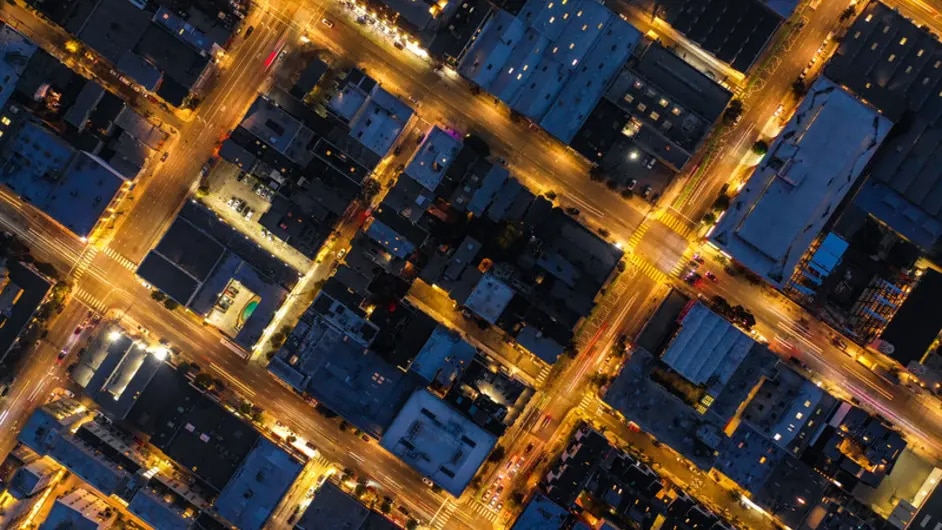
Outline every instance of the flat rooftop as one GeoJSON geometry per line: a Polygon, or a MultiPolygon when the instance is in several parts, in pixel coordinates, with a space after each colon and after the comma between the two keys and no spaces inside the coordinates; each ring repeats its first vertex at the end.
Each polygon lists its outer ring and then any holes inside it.
{"type": "Polygon", "coordinates": [[[564,3],[547,0],[529,0],[516,17],[505,11],[497,11],[485,24],[463,57],[458,69],[462,76],[494,95],[517,112],[539,124],[551,134],[566,143],[570,142],[600,98],[610,80],[616,75],[641,39],[639,31],[594,0],[576,0],[564,3]]]}
{"type": "Polygon", "coordinates": [[[921,361],[942,329],[942,314],[934,309],[942,296],[942,274],[931,269],[927,269],[917,285],[907,297],[883,332],[881,338],[894,345],[893,359],[898,360],[904,367],[913,361],[921,361]]]}
{"type": "Polygon", "coordinates": [[[700,302],[695,302],[688,308],[679,321],[680,328],[669,342],[662,354],[661,359],[666,365],[695,385],[703,385],[708,382],[722,389],[756,342],[734,326],[726,319],[715,313],[700,302]]]}
{"type": "Polygon", "coordinates": [[[527,504],[523,511],[514,523],[510,530],[562,530],[565,524],[569,519],[570,514],[569,510],[557,504],[541,493],[537,493],[527,504]]]}
{"type": "Polygon", "coordinates": [[[425,136],[421,144],[404,170],[404,174],[412,178],[429,191],[435,191],[451,163],[458,154],[462,145],[460,141],[444,130],[435,125],[425,136]]]}
{"type": "Polygon", "coordinates": [[[485,320],[492,324],[496,323],[514,295],[514,290],[503,281],[489,273],[482,277],[464,302],[466,307],[485,320]]]}
{"type": "Polygon", "coordinates": [[[777,287],[781,287],[789,280],[796,265],[855,183],[893,125],[888,119],[824,77],[814,83],[792,118],[772,144],[767,155],[755,169],[744,187],[714,230],[711,241],[736,260],[777,287]]]}
{"type": "Polygon", "coordinates": [[[266,439],[259,437],[254,447],[241,464],[214,502],[215,511],[239,529],[250,530],[261,530],[285,495],[295,482],[302,470],[302,463],[296,458],[266,439]]]}
{"type": "Polygon", "coordinates": [[[77,151],[52,131],[37,123],[28,120],[3,147],[3,160],[0,169],[0,182],[81,238],[88,236],[128,179],[95,155],[82,151],[77,151]]]}
{"type": "Polygon", "coordinates": [[[771,38],[785,19],[789,18],[796,4],[797,0],[642,0],[649,13],[656,5],[659,17],[707,52],[741,72],[746,72],[762,53],[771,38]]]}
{"type": "Polygon", "coordinates": [[[406,463],[456,497],[460,496],[485,460],[497,441],[497,437],[479,426],[425,389],[419,389],[412,394],[381,439],[381,445],[406,463]]]}
{"type": "Polygon", "coordinates": [[[156,23],[149,23],[143,31],[138,33],[139,39],[133,50],[136,54],[146,60],[164,73],[168,77],[187,90],[192,89],[210,63],[209,58],[202,55],[182,40],[178,38],[167,29],[156,23]]]}
{"type": "Polygon", "coordinates": [[[631,61],[606,92],[606,98],[628,114],[642,123],[642,127],[633,137],[634,141],[646,151],[656,156],[677,171],[682,169],[702,143],[724,111],[732,96],[731,92],[691,66],[678,56],[654,41],[645,50],[637,62],[631,61]]]}
{"type": "Polygon", "coordinates": [[[134,47],[150,24],[150,13],[135,6],[130,2],[123,0],[101,0],[87,17],[80,31],[75,32],[78,38],[86,45],[116,64],[126,52],[134,47]]]}
{"type": "Polygon", "coordinates": [[[855,199],[856,204],[924,250],[931,250],[942,235],[942,163],[939,159],[942,148],[942,43],[931,33],[880,2],[870,2],[860,13],[824,71],[828,77],[865,100],[898,124],[897,129],[876,154],[868,171],[868,179],[855,199]]]}
{"type": "Polygon", "coordinates": [[[5,24],[0,24],[0,53],[6,60],[0,61],[0,78],[5,79],[0,85],[0,108],[6,107],[8,101],[15,91],[20,77],[26,68],[30,58],[37,51],[37,46],[30,41],[24,36],[5,24]]]}

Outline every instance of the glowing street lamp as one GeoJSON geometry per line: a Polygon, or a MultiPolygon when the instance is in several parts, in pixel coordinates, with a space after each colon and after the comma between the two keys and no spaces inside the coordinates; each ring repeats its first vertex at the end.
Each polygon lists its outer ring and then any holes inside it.
{"type": "Polygon", "coordinates": [[[121,337],[121,333],[117,330],[113,330],[108,333],[107,338],[109,342],[113,342],[120,338],[121,337]]]}

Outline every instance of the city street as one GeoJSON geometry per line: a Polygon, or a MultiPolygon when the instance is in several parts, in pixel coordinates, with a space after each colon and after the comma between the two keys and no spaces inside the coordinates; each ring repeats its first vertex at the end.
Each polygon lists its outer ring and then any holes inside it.
{"type": "MultiPolygon", "coordinates": [[[[418,100],[417,112],[422,119],[481,135],[519,178],[535,192],[554,190],[563,205],[577,207],[591,226],[603,226],[632,252],[629,269],[612,289],[612,301],[583,327],[579,355],[542,378],[535,365],[513,367],[544,385],[504,440],[507,458],[519,457],[531,442],[536,448],[526,465],[533,466],[546,449],[561,447],[567,434],[562,421],[575,406],[592,416],[598,409],[592,380],[620,334],[637,331],[671,285],[689,289],[674,275],[676,263],[683,261],[699,220],[766,123],[847,5],[844,1],[823,1],[799,31],[791,47],[783,46],[756,68],[760,75],[749,78],[742,97],[746,110],[739,124],[717,136],[691,176],[680,178],[671,197],[673,208],[653,210],[640,200],[627,201],[587,177],[589,164],[546,134],[528,130],[527,123],[511,121],[508,110],[495,104],[491,95],[472,95],[466,82],[433,70],[426,61],[377,37],[371,30],[353,22],[342,5],[320,1],[301,6],[300,2],[274,2],[253,12],[246,23],[257,29],[249,39],[238,39],[228,54],[216,85],[187,122],[169,114],[165,119],[180,131],[168,143],[169,158],[143,176],[114,229],[96,246],[85,246],[71,234],[6,192],[0,192],[0,226],[21,238],[38,260],[49,262],[75,283],[74,296],[17,380],[0,414],[0,448],[6,453],[14,443],[16,425],[21,425],[38,401],[65,378],[60,366],[50,370],[59,349],[89,309],[118,311],[182,350],[185,356],[226,381],[231,388],[316,445],[326,459],[367,474],[408,507],[416,517],[436,528],[478,529],[492,527],[470,489],[460,500],[430,490],[413,470],[378,446],[338,427],[338,421],[320,416],[299,396],[269,375],[261,363],[244,361],[223,343],[221,334],[189,313],[166,310],[132,274],[137,264],[161,236],[196,183],[200,166],[211,156],[217,143],[237,122],[268,78],[262,61],[282,38],[293,44],[305,33],[317,45],[363,68],[393,93],[418,100]],[[322,12],[334,21],[333,27],[291,22],[317,20],[322,12]]],[[[901,428],[920,453],[940,461],[942,447],[934,435],[942,430],[942,412],[936,397],[914,396],[910,390],[881,377],[830,344],[830,330],[816,322],[804,329],[795,329],[805,313],[779,295],[739,278],[723,276],[718,284],[705,286],[704,295],[720,294],[732,304],[742,304],[755,314],[760,331],[783,356],[796,347],[811,370],[828,388],[853,398],[901,428]]],[[[62,34],[50,31],[30,12],[6,3],[0,7],[0,18],[27,21],[31,38],[47,38],[51,46],[61,46],[62,34]]],[[[723,489],[702,487],[694,495],[722,504],[723,489]]],[[[604,415],[599,421],[615,430],[611,418],[604,415]]],[[[494,480],[483,476],[482,489],[494,480]]]]}

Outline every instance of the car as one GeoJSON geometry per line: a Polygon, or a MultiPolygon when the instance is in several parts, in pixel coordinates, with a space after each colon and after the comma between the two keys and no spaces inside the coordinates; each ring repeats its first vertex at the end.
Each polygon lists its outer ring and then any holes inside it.
{"type": "Polygon", "coordinates": [[[493,508],[494,507],[495,507],[499,499],[499,497],[495,495],[490,501],[489,505],[493,508]]]}
{"type": "Polygon", "coordinates": [[[78,335],[82,332],[83,328],[82,326],[78,326],[74,331],[73,333],[74,335],[78,335]]]}
{"type": "Polygon", "coordinates": [[[246,29],[244,37],[247,38],[253,33],[255,29],[254,26],[250,26],[246,29]]]}
{"type": "Polygon", "coordinates": [[[149,330],[148,330],[142,326],[139,325],[137,328],[140,333],[145,336],[149,334],[149,330]]]}
{"type": "Polygon", "coordinates": [[[329,28],[333,28],[334,27],[334,23],[330,20],[326,18],[323,18],[321,21],[322,24],[329,28]]]}
{"type": "Polygon", "coordinates": [[[369,442],[371,441],[371,439],[367,434],[362,434],[360,437],[362,441],[369,442]]]}
{"type": "Polygon", "coordinates": [[[497,512],[502,510],[504,506],[504,502],[503,501],[499,501],[496,507],[497,512]]]}
{"type": "Polygon", "coordinates": [[[694,286],[699,284],[702,280],[702,276],[694,271],[690,271],[684,276],[684,281],[690,285],[694,286]]]}
{"type": "Polygon", "coordinates": [[[574,207],[568,207],[564,209],[565,213],[566,213],[571,216],[577,216],[581,213],[579,209],[574,207]]]}
{"type": "Polygon", "coordinates": [[[549,425],[552,420],[552,418],[548,413],[543,420],[540,426],[541,429],[545,428],[549,425]]]}
{"type": "Polygon", "coordinates": [[[164,152],[160,159],[161,162],[163,162],[167,160],[169,156],[169,152],[164,152]]]}
{"type": "Polygon", "coordinates": [[[198,175],[202,178],[207,176],[209,171],[211,168],[210,164],[208,162],[202,166],[198,175]]]}
{"type": "Polygon", "coordinates": [[[315,450],[316,450],[316,446],[311,442],[309,441],[305,443],[305,445],[308,449],[315,450]]]}
{"type": "Polygon", "coordinates": [[[76,356],[77,358],[81,358],[85,353],[86,352],[86,348],[81,348],[77,351],[76,356]]]}
{"type": "Polygon", "coordinates": [[[692,258],[696,262],[701,264],[704,263],[704,259],[699,253],[695,253],[692,258]]]}
{"type": "Polygon", "coordinates": [[[652,156],[646,161],[645,166],[647,169],[651,169],[655,166],[656,162],[656,157],[652,156]]]}
{"type": "Polygon", "coordinates": [[[525,449],[524,452],[525,456],[526,455],[530,453],[534,447],[534,445],[533,443],[529,443],[525,449]]]}
{"type": "Polygon", "coordinates": [[[62,349],[57,356],[57,364],[62,364],[65,359],[68,355],[69,352],[68,349],[62,349]]]}
{"type": "Polygon", "coordinates": [[[642,191],[642,198],[647,199],[651,194],[653,187],[649,184],[645,185],[642,191]]]}
{"type": "Polygon", "coordinates": [[[394,148],[394,155],[396,156],[400,155],[402,151],[402,146],[400,145],[402,144],[398,145],[394,148]]]}
{"type": "Polygon", "coordinates": [[[346,247],[341,249],[336,253],[337,259],[342,259],[345,255],[347,251],[346,247]]]}
{"type": "Polygon", "coordinates": [[[63,389],[61,393],[65,397],[70,398],[70,399],[75,397],[75,395],[73,391],[67,389],[63,389]]]}
{"type": "Polygon", "coordinates": [[[630,191],[634,190],[637,184],[637,178],[633,178],[629,180],[627,184],[626,189],[630,191]]]}
{"type": "Polygon", "coordinates": [[[394,47],[400,50],[403,50],[405,46],[404,45],[402,42],[397,40],[397,41],[394,42],[394,47]]]}
{"type": "Polygon", "coordinates": [[[694,260],[692,260],[688,262],[688,267],[690,267],[692,269],[698,269],[700,263],[694,260]]]}
{"type": "Polygon", "coordinates": [[[713,272],[709,271],[707,271],[704,276],[709,280],[714,283],[718,283],[718,279],[717,277],[713,272]]]}
{"type": "Polygon", "coordinates": [[[847,343],[839,336],[834,336],[831,341],[832,345],[841,349],[846,349],[847,347],[847,343]]]}
{"type": "Polygon", "coordinates": [[[237,175],[236,180],[238,182],[243,182],[247,174],[243,171],[242,171],[237,175]]]}
{"type": "Polygon", "coordinates": [[[434,487],[434,483],[428,478],[426,477],[422,477],[422,481],[426,486],[430,487],[434,487]]]}

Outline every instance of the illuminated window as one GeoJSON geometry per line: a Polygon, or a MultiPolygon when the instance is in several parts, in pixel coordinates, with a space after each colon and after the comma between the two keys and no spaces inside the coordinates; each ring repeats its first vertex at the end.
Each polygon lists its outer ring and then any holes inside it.
{"type": "Polygon", "coordinates": [[[512,74],[514,70],[513,66],[512,68],[511,66],[508,71],[508,74],[512,74]]]}
{"type": "Polygon", "coordinates": [[[674,107],[671,112],[676,116],[679,116],[681,113],[682,112],[680,108],[678,107],[674,107]]]}
{"type": "Polygon", "coordinates": [[[3,125],[7,126],[11,124],[11,120],[8,117],[4,116],[1,118],[0,119],[0,123],[1,121],[3,125]]]}
{"type": "Polygon", "coordinates": [[[661,98],[659,101],[659,105],[666,108],[668,106],[669,102],[665,98],[661,98]]]}
{"type": "Polygon", "coordinates": [[[907,41],[907,38],[905,37],[903,37],[899,42],[900,45],[904,45],[907,41]]]}
{"type": "Polygon", "coordinates": [[[574,49],[575,45],[575,43],[570,43],[569,48],[570,50],[574,49]]]}
{"type": "Polygon", "coordinates": [[[577,17],[581,17],[583,12],[582,10],[579,10],[576,15],[577,17]]]}
{"type": "Polygon", "coordinates": [[[551,17],[550,16],[549,23],[553,24],[555,20],[555,16],[551,17]]]}
{"type": "Polygon", "coordinates": [[[803,413],[799,412],[797,412],[795,418],[799,420],[803,418],[803,413]]]}
{"type": "Polygon", "coordinates": [[[888,62],[893,62],[895,59],[895,54],[891,54],[888,59],[888,62]]]}
{"type": "Polygon", "coordinates": [[[660,115],[656,112],[652,112],[649,116],[652,121],[656,121],[659,119],[660,115]]]}
{"type": "Polygon", "coordinates": [[[921,57],[923,55],[924,51],[925,50],[921,49],[917,51],[917,57],[921,57]]]}
{"type": "Polygon", "coordinates": [[[806,400],[804,403],[804,407],[806,407],[806,408],[810,407],[812,403],[811,402],[810,400],[806,400]]]}
{"type": "Polygon", "coordinates": [[[584,24],[582,27],[582,31],[586,31],[588,26],[586,25],[588,24],[584,24]]]}
{"type": "Polygon", "coordinates": [[[865,17],[865,22],[869,22],[871,21],[873,16],[872,14],[868,14],[866,18],[865,17]]]}
{"type": "Polygon", "coordinates": [[[633,102],[634,97],[630,94],[626,94],[624,98],[625,101],[629,103],[633,102]]]}
{"type": "Polygon", "coordinates": [[[781,440],[782,436],[780,433],[776,433],[773,438],[776,442],[777,441],[781,440]]]}
{"type": "Polygon", "coordinates": [[[766,463],[767,459],[765,456],[761,456],[759,460],[759,464],[763,464],[766,463]]]}

